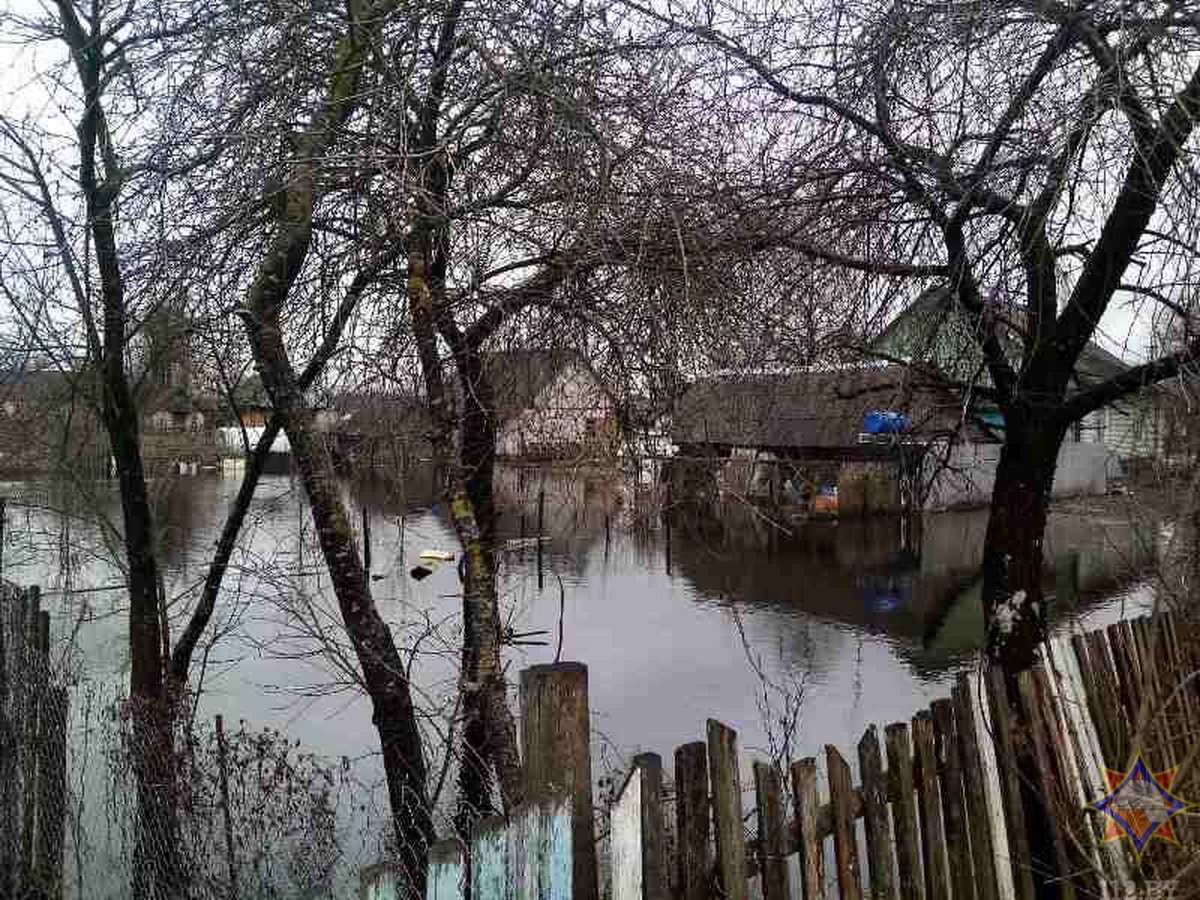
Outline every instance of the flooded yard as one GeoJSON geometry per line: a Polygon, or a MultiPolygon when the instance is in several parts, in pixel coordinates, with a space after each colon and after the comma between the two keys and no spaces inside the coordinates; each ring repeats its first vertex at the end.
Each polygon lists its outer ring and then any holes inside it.
{"type": "MultiPolygon", "coordinates": [[[[983,631],[978,567],[987,510],[941,513],[914,523],[895,519],[794,523],[783,533],[768,526],[759,510],[732,504],[714,524],[676,521],[672,528],[632,529],[628,495],[611,477],[516,468],[499,471],[502,608],[515,645],[507,648],[511,688],[521,667],[560,659],[584,661],[589,666],[596,774],[619,766],[637,751],[654,750],[669,762],[675,746],[702,737],[706,718],[716,718],[738,730],[745,755],[819,756],[825,743],[853,747],[867,724],[902,720],[947,691],[955,675],[976,658],[983,631]],[[535,543],[540,491],[545,532],[540,581],[535,543]]],[[[346,649],[299,484],[281,476],[264,479],[218,607],[214,640],[198,654],[199,717],[282,729],[293,743],[353,768],[363,786],[378,786],[377,741],[368,704],[349,682],[346,649]]],[[[85,696],[109,696],[128,679],[121,570],[113,564],[97,508],[110,518],[119,513],[115,494],[100,486],[99,507],[63,516],[69,496],[29,483],[9,485],[3,577],[22,584],[41,584],[54,621],[53,657],[71,669],[77,728],[85,696]]],[[[373,590],[401,645],[415,649],[414,681],[435,725],[452,700],[458,654],[459,588],[455,563],[424,563],[433,574],[418,581],[409,575],[424,550],[456,550],[456,542],[443,508],[429,501],[427,480],[401,489],[363,484],[348,489],[357,513],[365,506],[371,522],[373,590]]],[[[1138,576],[1153,562],[1154,526],[1124,516],[1081,511],[1052,515],[1045,547],[1055,629],[1061,632],[1145,602],[1138,576]]],[[[175,481],[162,508],[173,630],[181,628],[185,599],[199,581],[239,479],[204,475],[175,481]]]]}

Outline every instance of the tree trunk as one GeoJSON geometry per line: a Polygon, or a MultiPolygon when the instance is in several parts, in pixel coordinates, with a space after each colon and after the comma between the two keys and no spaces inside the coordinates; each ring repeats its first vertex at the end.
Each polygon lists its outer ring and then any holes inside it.
{"type": "Polygon", "coordinates": [[[442,487],[464,555],[463,582],[464,635],[460,684],[464,722],[459,774],[459,810],[455,821],[460,832],[468,833],[473,820],[491,811],[493,775],[498,776],[505,809],[511,809],[521,801],[521,774],[515,723],[507,703],[506,683],[501,666],[499,613],[494,559],[495,515],[493,490],[495,431],[492,395],[483,373],[480,350],[468,344],[436,298],[444,296],[445,236],[425,225],[412,237],[408,263],[408,298],[431,417],[431,441],[442,479],[442,487]],[[439,330],[454,349],[457,374],[463,395],[461,457],[455,453],[456,406],[448,389],[437,341],[439,330]]]}
{"type": "Polygon", "coordinates": [[[426,766],[407,671],[389,628],[374,603],[346,508],[339,491],[328,447],[312,430],[312,413],[300,391],[276,320],[260,322],[246,316],[247,331],[260,375],[291,444],[293,457],[308,496],[314,524],[344,624],[362,670],[364,685],[373,705],[373,721],[380,738],[395,837],[405,877],[414,896],[424,896],[427,852],[434,836],[426,789],[426,766]]]}
{"type": "Polygon", "coordinates": [[[464,721],[464,755],[460,775],[460,800],[459,829],[467,834],[474,818],[491,812],[491,770],[499,777],[503,804],[509,810],[522,800],[521,773],[515,722],[507,703],[507,687],[501,664],[501,636],[495,562],[496,517],[494,493],[495,439],[494,400],[477,350],[461,346],[455,357],[463,393],[461,458],[450,483],[452,518],[464,552],[462,682],[464,721]]]}
{"type": "Polygon", "coordinates": [[[983,557],[983,601],[987,628],[987,650],[990,661],[1010,676],[1032,667],[1039,644],[1045,639],[1045,605],[1042,587],[1043,543],[1052,484],[1065,429],[1038,422],[1024,424],[1015,421],[1007,423],[1008,435],[1002,451],[994,485],[983,557]]]}
{"type": "Polygon", "coordinates": [[[996,475],[984,548],[983,590],[988,662],[1004,672],[1018,768],[1023,775],[1020,791],[1032,859],[1027,861],[1031,868],[1037,897],[1058,897],[1061,886],[1055,843],[1058,837],[1050,819],[1054,812],[1049,805],[1050,785],[1041,784],[1031,725],[1019,696],[1018,676],[1034,665],[1046,636],[1045,603],[1042,587],[1043,544],[1052,484],[1065,430],[1043,422],[1023,420],[1006,412],[1007,433],[996,475]]]}

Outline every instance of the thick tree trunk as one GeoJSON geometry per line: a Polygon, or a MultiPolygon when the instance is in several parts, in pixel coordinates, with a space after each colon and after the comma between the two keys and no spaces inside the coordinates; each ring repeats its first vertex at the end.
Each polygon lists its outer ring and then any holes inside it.
{"type": "Polygon", "coordinates": [[[1004,672],[1018,768],[1023,775],[1020,792],[1032,859],[1028,860],[1038,897],[1057,897],[1062,887],[1055,844],[1058,839],[1049,802],[1051,786],[1041,783],[1031,725],[1019,696],[1018,677],[1036,663],[1046,632],[1045,600],[1042,586],[1043,544],[1052,484],[1065,430],[1044,422],[1027,422],[1009,414],[1006,442],[1002,450],[994,487],[983,558],[983,592],[989,665],[998,667],[1004,672]]]}
{"type": "Polygon", "coordinates": [[[464,347],[457,355],[459,377],[463,392],[461,460],[451,484],[453,521],[465,555],[463,594],[464,639],[462,651],[462,679],[464,722],[464,755],[460,775],[460,803],[459,828],[466,834],[474,818],[491,812],[492,769],[499,778],[503,804],[510,809],[522,800],[521,773],[515,722],[507,702],[507,687],[502,668],[500,624],[495,559],[496,519],[494,492],[495,439],[494,400],[477,351],[464,347]]]}
{"type": "Polygon", "coordinates": [[[113,219],[114,189],[86,180],[92,187],[87,196],[103,305],[102,411],[112,455],[117,469],[122,510],[129,596],[130,710],[132,721],[132,761],[138,796],[137,855],[143,861],[134,875],[136,892],[140,897],[177,897],[185,888],[178,836],[172,700],[166,685],[159,583],[150,504],[139,441],[138,411],[125,371],[127,311],[113,219]]]}
{"type": "Polygon", "coordinates": [[[137,792],[138,810],[136,857],[142,861],[134,873],[135,894],[150,898],[176,897],[184,893],[185,878],[179,847],[173,729],[173,700],[166,687],[162,654],[157,565],[154,553],[151,512],[139,447],[136,415],[131,403],[120,403],[122,385],[106,390],[105,418],[113,455],[117,467],[122,507],[130,602],[129,639],[131,675],[130,691],[131,741],[130,753],[137,792]]]}
{"type": "Polygon", "coordinates": [[[431,443],[443,477],[442,487],[464,555],[463,609],[464,631],[460,685],[463,715],[463,747],[460,756],[458,829],[467,834],[473,820],[492,811],[492,785],[498,776],[504,808],[510,809],[521,801],[521,771],[514,719],[507,704],[506,683],[501,665],[499,613],[494,559],[495,515],[493,488],[495,431],[491,391],[483,374],[480,352],[466,341],[440,307],[436,297],[444,295],[445,256],[432,229],[426,227],[412,237],[408,266],[408,298],[431,416],[431,443]],[[461,456],[456,455],[454,436],[458,425],[437,342],[439,329],[454,347],[456,368],[463,396],[461,456]]]}
{"type": "Polygon", "coordinates": [[[988,624],[987,650],[990,661],[1011,675],[1030,668],[1036,657],[1036,650],[1045,637],[1045,605],[1042,587],[1043,543],[1052,484],[1065,430],[1049,424],[1033,423],[1026,425],[1009,422],[1007,441],[1003,447],[995,479],[983,559],[983,594],[985,619],[988,624]]]}
{"type": "Polygon", "coordinates": [[[314,524],[342,618],[363,673],[363,681],[373,706],[373,722],[379,734],[396,841],[403,869],[413,896],[424,896],[427,853],[434,835],[426,788],[426,765],[407,672],[389,628],[374,603],[349,518],[336,481],[332,460],[324,442],[312,432],[312,412],[301,394],[276,321],[258,322],[247,316],[247,331],[259,371],[292,447],[292,455],[309,498],[314,524]]]}

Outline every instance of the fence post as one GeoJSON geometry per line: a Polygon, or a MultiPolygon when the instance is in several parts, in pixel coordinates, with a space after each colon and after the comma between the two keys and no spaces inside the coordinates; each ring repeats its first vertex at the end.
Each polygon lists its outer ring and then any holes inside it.
{"type": "Polygon", "coordinates": [[[963,789],[963,778],[953,704],[951,700],[943,698],[934,701],[931,705],[934,723],[935,741],[950,878],[955,900],[971,900],[975,895],[963,789]]]}
{"type": "Polygon", "coordinates": [[[803,900],[817,900],[824,896],[823,844],[817,828],[818,797],[817,792],[817,768],[815,758],[809,757],[794,763],[791,770],[799,847],[799,859],[803,900]]]}
{"type": "Polygon", "coordinates": [[[945,855],[945,835],[938,795],[936,755],[932,716],[929,711],[921,711],[912,720],[912,733],[916,764],[914,773],[919,801],[918,807],[921,830],[921,845],[927,897],[931,900],[949,900],[949,889],[945,855]]]}
{"type": "Polygon", "coordinates": [[[866,730],[858,746],[858,750],[864,807],[865,830],[868,856],[871,893],[874,900],[891,900],[895,893],[895,881],[891,850],[893,842],[892,830],[887,807],[887,786],[885,781],[881,753],[876,726],[871,724],[866,730]]]}
{"type": "Polygon", "coordinates": [[[737,738],[736,732],[714,719],[708,719],[707,730],[713,815],[715,821],[717,869],[724,898],[728,900],[749,900],[745,862],[745,845],[742,802],[738,763],[737,738]]]}
{"type": "Polygon", "coordinates": [[[507,896],[506,823],[501,816],[493,816],[478,821],[474,828],[469,860],[471,868],[471,893],[473,900],[508,900],[507,896]]]}
{"type": "Polygon", "coordinates": [[[924,900],[924,882],[922,876],[920,850],[918,844],[913,762],[908,726],[904,723],[892,723],[885,728],[888,762],[888,781],[896,832],[896,851],[900,896],[906,900],[924,900]]]}
{"type": "Polygon", "coordinates": [[[612,900],[667,900],[667,886],[665,866],[663,821],[661,801],[662,779],[662,760],[657,754],[649,753],[635,757],[632,768],[621,790],[611,815],[612,900]]]}
{"type": "Polygon", "coordinates": [[[754,772],[758,818],[758,840],[762,891],[764,900],[790,900],[790,886],[786,859],[789,849],[782,803],[782,783],[777,769],[770,763],[754,762],[754,772]]]}
{"type": "Polygon", "coordinates": [[[708,900],[714,866],[709,839],[711,820],[709,798],[709,775],[706,743],[698,741],[680,746],[675,752],[677,891],[679,900],[708,900]]]}
{"type": "Polygon", "coordinates": [[[576,661],[529,667],[521,673],[520,684],[523,741],[525,756],[526,800],[531,803],[545,797],[564,794],[571,799],[574,897],[578,900],[596,900],[599,894],[594,833],[587,666],[576,661]]]}
{"type": "Polygon", "coordinates": [[[952,691],[963,773],[969,832],[977,892],[980,900],[997,900],[999,893],[995,864],[995,854],[992,834],[990,810],[988,805],[982,755],[979,745],[972,702],[969,675],[961,673],[952,691]]]}
{"type": "Polygon", "coordinates": [[[854,828],[853,801],[853,787],[849,767],[834,745],[826,745],[827,775],[829,783],[836,862],[841,900],[862,900],[860,871],[854,828]]]}
{"type": "Polygon", "coordinates": [[[429,869],[427,879],[426,900],[462,900],[464,893],[464,860],[458,842],[454,840],[445,840],[434,843],[429,852],[429,869]]]}
{"type": "MultiPolygon", "coordinates": [[[[1044,853],[1051,849],[1055,858],[1058,871],[1065,874],[1072,871],[1062,829],[1063,823],[1055,820],[1056,813],[1064,812],[1054,773],[1054,763],[1051,758],[1052,750],[1046,745],[1049,736],[1032,670],[1025,670],[1018,674],[1018,686],[1025,719],[1028,724],[1033,753],[1039,772],[1029,774],[1035,778],[1042,793],[1042,802],[1049,824],[1054,846],[1050,848],[1039,848],[1044,853]]],[[[1061,897],[1074,898],[1075,894],[1068,882],[1064,882],[1061,887],[1061,897]]]]}
{"type": "Polygon", "coordinates": [[[1020,788],[1021,773],[1017,771],[1009,704],[1003,674],[999,668],[991,668],[985,672],[992,730],[997,764],[1015,895],[1018,900],[1034,900],[1035,894],[1032,877],[1030,849],[1020,788]]]}

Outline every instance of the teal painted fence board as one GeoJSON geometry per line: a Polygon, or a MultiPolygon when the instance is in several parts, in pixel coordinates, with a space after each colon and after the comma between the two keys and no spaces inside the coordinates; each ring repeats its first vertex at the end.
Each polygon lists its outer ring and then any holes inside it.
{"type": "Polygon", "coordinates": [[[399,900],[398,874],[391,864],[384,863],[367,867],[362,870],[360,877],[360,889],[359,896],[360,900],[399,900]]]}
{"type": "Polygon", "coordinates": [[[506,887],[506,824],[502,817],[491,817],[478,823],[473,837],[470,862],[472,869],[472,895],[475,900],[507,900],[506,887]]]}
{"type": "Polygon", "coordinates": [[[430,863],[427,879],[426,896],[427,900],[463,900],[465,893],[465,871],[462,851],[457,841],[447,840],[435,843],[431,849],[429,857],[430,863]]]}
{"type": "Polygon", "coordinates": [[[543,889],[541,895],[546,900],[572,900],[574,895],[573,886],[574,863],[572,845],[573,825],[571,803],[568,797],[557,801],[551,801],[542,809],[541,822],[543,844],[541,885],[543,889]]]}
{"type": "Polygon", "coordinates": [[[505,833],[504,845],[506,876],[504,897],[514,900],[572,900],[574,863],[572,847],[571,799],[564,797],[523,805],[514,810],[505,833]]]}

